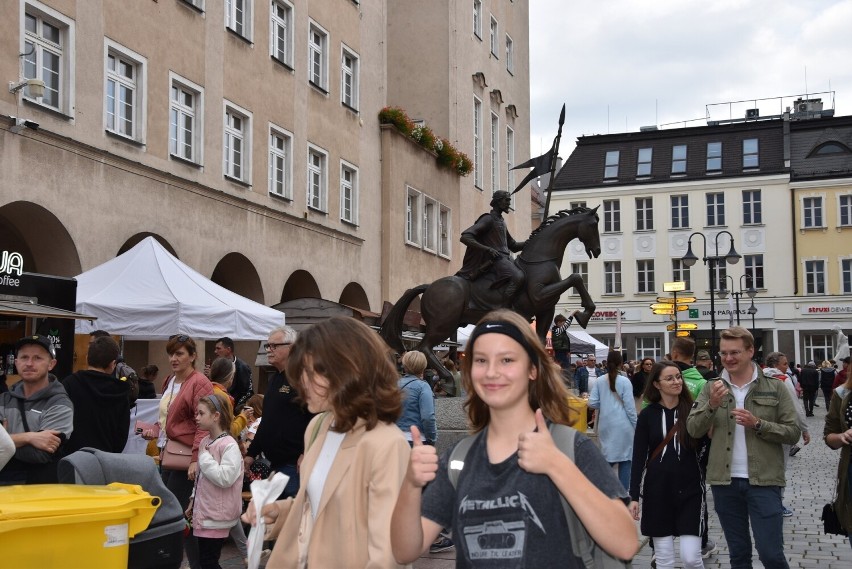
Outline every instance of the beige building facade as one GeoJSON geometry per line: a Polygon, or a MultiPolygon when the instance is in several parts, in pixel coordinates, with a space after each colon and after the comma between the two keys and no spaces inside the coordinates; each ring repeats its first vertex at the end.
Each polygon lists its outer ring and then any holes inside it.
{"type": "MultiPolygon", "coordinates": [[[[261,1],[168,0],[133,2],[117,0],[15,0],[0,25],[0,74],[14,89],[0,91],[0,239],[4,250],[20,251],[28,271],[69,277],[98,266],[151,234],[188,265],[226,288],[267,305],[305,297],[323,298],[375,313],[411,286],[450,274],[461,264],[460,231],[487,209],[492,187],[437,167],[434,156],[378,124],[378,111],[388,105],[407,106],[412,116],[419,114],[397,82],[423,81],[431,86],[423,98],[435,104],[422,112],[435,131],[469,155],[473,155],[473,99],[480,98],[484,118],[495,113],[495,166],[501,190],[509,187],[510,148],[521,161],[528,157],[529,121],[528,21],[526,3],[497,3],[483,8],[486,20],[478,56],[460,44],[454,30],[471,29],[472,13],[463,2],[414,3],[379,0],[261,1]],[[406,63],[388,51],[402,48],[390,38],[406,18],[398,8],[406,3],[429,29],[447,27],[443,35],[410,37],[404,50],[421,54],[446,49],[453,51],[401,74],[406,63]],[[499,62],[488,47],[488,16],[498,17],[499,62]],[[408,197],[417,196],[421,216],[433,210],[431,221],[410,220],[408,197]],[[514,75],[506,71],[506,38],[512,39],[514,75]],[[441,92],[431,91],[432,77],[446,76],[441,92]],[[484,73],[487,80],[477,83],[475,73],[484,73]]],[[[529,200],[526,194],[509,217],[513,233],[529,233],[529,200]]],[[[484,172],[491,164],[489,123],[480,124],[484,172]]]]}

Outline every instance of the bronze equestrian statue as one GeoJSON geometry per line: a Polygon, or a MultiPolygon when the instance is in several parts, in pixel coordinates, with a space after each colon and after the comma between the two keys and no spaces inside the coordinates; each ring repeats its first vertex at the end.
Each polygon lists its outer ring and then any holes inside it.
{"type": "MultiPolygon", "coordinates": [[[[533,232],[525,243],[517,243],[506,233],[506,246],[522,250],[513,265],[523,273],[522,286],[515,293],[509,289],[513,280],[507,271],[492,271],[484,262],[485,256],[502,261],[508,257],[508,250],[503,252],[489,244],[479,242],[479,266],[472,262],[474,273],[467,272],[468,254],[460,274],[439,279],[430,284],[423,284],[406,291],[395,304],[382,325],[380,333],[389,346],[400,352],[404,351],[402,340],[402,321],[408,307],[415,298],[422,294],[420,309],[427,328],[417,349],[426,355],[430,365],[444,378],[450,378],[449,374],[432,351],[434,347],[455,334],[459,326],[475,323],[491,310],[504,307],[511,308],[531,320],[535,316],[537,333],[543,343],[555,312],[555,306],[563,292],[573,287],[580,296],[583,311],[577,312],[576,320],[584,329],[596,309],[580,275],[573,274],[562,280],[560,271],[566,247],[576,237],[584,244],[589,258],[597,258],[601,253],[597,209],[579,207],[572,210],[563,210],[549,217],[533,232]],[[462,274],[475,277],[471,281],[462,274]],[[501,288],[501,281],[510,285],[501,288]]],[[[504,212],[502,197],[496,194],[491,206],[504,212]]],[[[472,228],[464,232],[470,234],[483,219],[483,215],[472,228]]],[[[473,231],[473,237],[481,236],[484,232],[473,231]]]]}

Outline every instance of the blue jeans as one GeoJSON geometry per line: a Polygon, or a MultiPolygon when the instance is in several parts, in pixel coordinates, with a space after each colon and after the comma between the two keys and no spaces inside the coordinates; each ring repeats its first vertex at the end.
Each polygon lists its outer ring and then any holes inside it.
{"type": "Polygon", "coordinates": [[[630,483],[632,460],[627,460],[629,461],[625,461],[610,463],[611,467],[617,465],[618,473],[618,478],[622,485],[625,489],[629,489],[630,483]]]}
{"type": "Polygon", "coordinates": [[[760,560],[766,569],[789,569],[784,550],[781,486],[752,486],[746,478],[732,478],[730,486],[716,485],[711,486],[716,510],[729,550],[731,569],[752,568],[752,544],[749,528],[749,521],[754,535],[754,541],[760,560]]]}

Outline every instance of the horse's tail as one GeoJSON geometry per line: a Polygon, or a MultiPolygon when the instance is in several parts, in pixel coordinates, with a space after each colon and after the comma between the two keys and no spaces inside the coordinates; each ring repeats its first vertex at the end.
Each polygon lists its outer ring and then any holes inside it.
{"type": "Polygon", "coordinates": [[[380,335],[390,347],[401,354],[405,349],[402,340],[402,330],[403,320],[408,307],[414,299],[421,294],[428,288],[429,284],[424,284],[407,290],[394,305],[385,319],[380,329],[380,335]]]}

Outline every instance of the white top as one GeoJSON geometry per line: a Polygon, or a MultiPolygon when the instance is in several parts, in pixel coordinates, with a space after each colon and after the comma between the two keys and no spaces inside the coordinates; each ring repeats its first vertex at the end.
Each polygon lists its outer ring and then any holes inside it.
{"type": "Polygon", "coordinates": [[[160,448],[164,448],[167,442],[166,427],[169,406],[181,389],[182,383],[177,383],[173,377],[168,388],[163,394],[159,403],[159,415],[160,433],[158,439],[157,446],[160,448]]]}
{"type": "MultiPolygon", "coordinates": [[[[747,449],[745,435],[745,427],[739,424],[735,424],[731,462],[731,478],[749,478],[747,449]]],[[[750,384],[757,380],[757,368],[753,367],[752,379],[743,386],[739,387],[730,382],[730,377],[726,369],[722,371],[721,376],[729,385],[731,392],[735,399],[736,403],[736,408],[740,409],[744,408],[744,401],[746,396],[750,389],[750,384]]]]}
{"type": "Polygon", "coordinates": [[[16,452],[15,444],[1,423],[0,426],[0,470],[9,462],[16,452]]]}
{"type": "Polygon", "coordinates": [[[311,506],[312,518],[316,518],[326,479],[338,452],[343,439],[346,433],[340,433],[329,430],[326,437],[319,455],[309,479],[307,487],[308,498],[311,506]]]}

